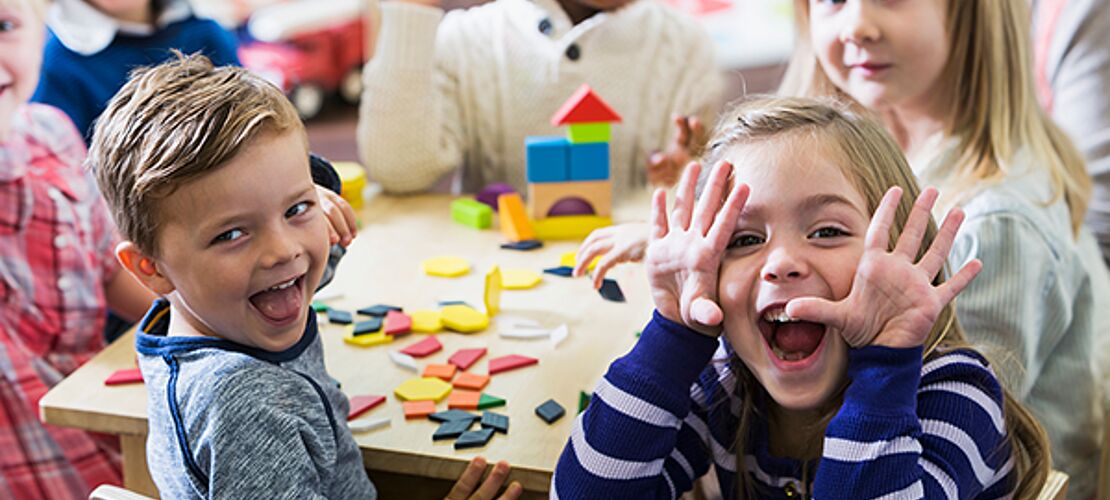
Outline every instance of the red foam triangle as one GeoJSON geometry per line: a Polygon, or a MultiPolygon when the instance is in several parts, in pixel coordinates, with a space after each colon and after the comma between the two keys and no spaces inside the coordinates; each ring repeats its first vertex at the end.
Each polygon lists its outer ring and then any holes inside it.
{"type": "Polygon", "coordinates": [[[508,355],[489,360],[489,374],[491,375],[538,363],[538,359],[520,355],[508,355]]]}
{"type": "Polygon", "coordinates": [[[384,333],[388,335],[398,335],[407,333],[411,330],[412,320],[410,316],[401,312],[392,310],[387,312],[384,321],[384,333]]]}
{"type": "Polygon", "coordinates": [[[588,84],[583,84],[563,105],[551,118],[552,125],[557,126],[580,123],[609,122],[621,122],[621,117],[609,105],[592,91],[588,84]]]}
{"type": "Polygon", "coordinates": [[[487,350],[486,348],[472,348],[470,349],[461,349],[451,356],[448,360],[448,362],[456,366],[461,370],[466,370],[471,366],[479,359],[486,354],[487,350]]]}
{"type": "Polygon", "coordinates": [[[361,395],[357,396],[349,397],[349,406],[348,421],[381,404],[385,401],[385,396],[375,395],[361,395]]]}
{"type": "Polygon", "coordinates": [[[425,339],[411,345],[400,351],[402,353],[417,358],[425,357],[441,350],[443,346],[442,345],[435,336],[430,336],[425,339]]]}
{"type": "Polygon", "coordinates": [[[108,377],[104,382],[105,385],[117,385],[133,383],[139,383],[143,382],[143,378],[139,368],[134,368],[132,369],[122,369],[115,372],[108,377]]]}

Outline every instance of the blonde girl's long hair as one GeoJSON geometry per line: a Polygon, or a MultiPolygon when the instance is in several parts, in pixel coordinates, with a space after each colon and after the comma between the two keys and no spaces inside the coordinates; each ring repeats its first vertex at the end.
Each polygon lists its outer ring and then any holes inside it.
{"type": "MultiPolygon", "coordinates": [[[[1053,186],[1053,197],[1045,203],[1053,203],[1062,195],[1068,207],[1073,233],[1077,235],[1086,212],[1092,186],[1083,158],[1072,142],[1038,104],[1034,87],[1030,44],[1028,0],[949,0],[946,14],[950,53],[940,78],[952,84],[952,102],[948,103],[948,116],[944,117],[946,136],[959,138],[953,173],[941,190],[945,197],[957,203],[973,195],[976,190],[1002,179],[1008,174],[1018,150],[1027,151],[1035,164],[1047,169],[1053,186]]],[[[779,93],[785,95],[846,97],[828,78],[818,62],[809,34],[810,21],[808,0],[795,0],[796,45],[779,93]]]]}
{"type": "MultiPolygon", "coordinates": [[[[887,190],[894,186],[903,187],[904,194],[897,208],[890,241],[894,245],[919,193],[914,175],[896,143],[879,122],[848,109],[847,105],[827,99],[761,97],[746,100],[735,106],[721,119],[708,144],[703,164],[711,165],[721,160],[728,151],[739,145],[780,141],[785,145],[805,141],[816,141],[834,156],[833,161],[866,202],[868,213],[873,213],[887,190]]],[[[1049,447],[1046,432],[1030,413],[1003,388],[1005,418],[1019,479],[1015,498],[1034,498],[1042,488],[1050,468],[1049,447]]],[[[737,463],[737,498],[752,498],[754,484],[745,466],[744,456],[757,400],[768,396],[739,358],[730,361],[738,379],[737,388],[743,398],[735,444],[737,463]]],[[[925,343],[925,359],[956,348],[970,348],[956,319],[954,304],[950,303],[941,312],[925,343]]],[[[936,224],[930,220],[918,259],[931,244],[937,232],[936,224]]],[[[935,284],[943,283],[943,272],[934,279],[935,284]]]]}

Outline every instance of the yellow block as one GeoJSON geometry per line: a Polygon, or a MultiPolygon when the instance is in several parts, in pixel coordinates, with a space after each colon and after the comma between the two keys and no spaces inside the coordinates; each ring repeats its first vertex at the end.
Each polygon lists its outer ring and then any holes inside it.
{"type": "Polygon", "coordinates": [[[432,276],[451,277],[456,277],[464,275],[468,273],[470,269],[470,265],[466,260],[459,257],[442,256],[426,259],[421,263],[423,271],[427,274],[432,276]]]}
{"type": "Polygon", "coordinates": [[[348,333],[342,338],[345,342],[356,346],[367,347],[390,343],[393,341],[393,336],[386,334],[382,331],[356,336],[353,335],[353,327],[348,327],[348,333]]]}
{"type": "Polygon", "coordinates": [[[432,377],[422,377],[407,380],[395,388],[395,395],[399,398],[405,401],[413,401],[432,400],[437,402],[441,400],[450,393],[452,386],[448,383],[438,378],[432,377]]]}
{"type": "Polygon", "coordinates": [[[444,326],[452,330],[463,333],[470,333],[485,330],[489,324],[489,316],[469,306],[458,304],[445,306],[440,310],[444,326]]]}
{"type": "Polygon", "coordinates": [[[577,239],[582,239],[595,229],[612,225],[612,218],[590,215],[576,215],[574,216],[559,216],[549,217],[533,221],[532,226],[537,239],[544,240],[577,239]]]}
{"type": "MultiPolygon", "coordinates": [[[[576,252],[567,252],[562,254],[560,260],[560,266],[570,267],[572,268],[576,266],[576,252]]],[[[590,263],[587,268],[588,271],[593,271],[601,257],[602,256],[596,256],[590,263]]]]}
{"type": "Polygon", "coordinates": [[[507,289],[526,289],[533,288],[541,282],[542,278],[538,272],[527,269],[505,269],[501,274],[501,285],[507,289]]]}
{"type": "Polygon", "coordinates": [[[332,164],[339,176],[341,181],[341,195],[355,210],[359,210],[364,205],[363,194],[367,181],[365,171],[359,163],[351,162],[333,162],[332,164]]]}
{"type": "Polygon", "coordinates": [[[442,330],[443,326],[441,315],[438,311],[430,310],[417,310],[408,313],[412,320],[412,324],[411,331],[419,333],[434,333],[442,330]]]}
{"type": "Polygon", "coordinates": [[[494,266],[487,274],[485,280],[484,300],[487,316],[491,317],[497,314],[500,309],[500,298],[502,286],[502,275],[498,266],[494,266]]]}

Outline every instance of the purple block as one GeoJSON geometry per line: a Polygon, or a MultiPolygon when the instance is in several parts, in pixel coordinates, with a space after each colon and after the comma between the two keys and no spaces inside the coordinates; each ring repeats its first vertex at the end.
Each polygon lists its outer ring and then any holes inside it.
{"type": "Polygon", "coordinates": [[[503,183],[496,183],[485,186],[475,197],[478,201],[490,206],[494,212],[498,212],[498,197],[503,194],[516,193],[516,190],[510,185],[503,183]]]}
{"type": "Polygon", "coordinates": [[[547,216],[582,215],[594,215],[595,211],[591,204],[581,198],[575,197],[569,197],[558,200],[548,211],[547,216]]]}

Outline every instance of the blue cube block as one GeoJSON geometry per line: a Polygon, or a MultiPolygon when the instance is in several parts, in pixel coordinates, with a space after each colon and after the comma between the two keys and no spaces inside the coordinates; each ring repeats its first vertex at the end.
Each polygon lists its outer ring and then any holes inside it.
{"type": "Polygon", "coordinates": [[[527,178],[528,182],[564,182],[569,180],[568,151],[570,144],[566,137],[527,137],[525,141],[526,148],[527,178]]]}
{"type": "Polygon", "coordinates": [[[578,181],[609,180],[609,143],[584,143],[582,144],[573,144],[569,145],[570,181],[578,181]]]}

